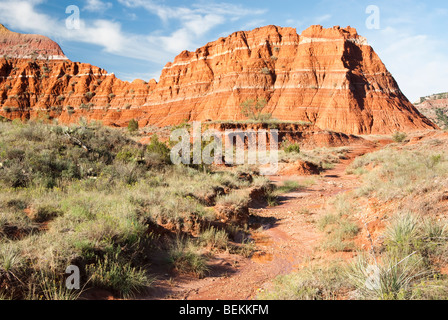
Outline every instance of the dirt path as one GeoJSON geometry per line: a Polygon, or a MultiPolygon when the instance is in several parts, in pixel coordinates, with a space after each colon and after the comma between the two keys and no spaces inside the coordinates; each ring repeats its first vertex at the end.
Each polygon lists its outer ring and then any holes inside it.
{"type": "MultiPolygon", "coordinates": [[[[209,277],[199,280],[192,280],[187,277],[178,279],[174,282],[167,279],[158,282],[153,298],[199,300],[242,300],[254,298],[258,290],[266,287],[276,276],[290,273],[299,268],[307,262],[319,258],[319,252],[315,250],[321,239],[322,233],[317,230],[315,223],[324,212],[330,201],[335,195],[351,190],[359,186],[360,182],[356,176],[345,174],[347,166],[357,157],[375,150],[372,144],[368,144],[351,146],[347,159],[343,160],[332,169],[328,170],[322,175],[315,178],[315,183],[307,188],[281,196],[279,206],[270,208],[253,210],[253,214],[259,217],[260,227],[253,235],[258,251],[249,259],[227,254],[219,255],[212,260],[213,272],[209,277]]],[[[290,176],[273,176],[271,180],[277,183],[287,180],[295,180],[299,182],[310,177],[290,176]]]]}

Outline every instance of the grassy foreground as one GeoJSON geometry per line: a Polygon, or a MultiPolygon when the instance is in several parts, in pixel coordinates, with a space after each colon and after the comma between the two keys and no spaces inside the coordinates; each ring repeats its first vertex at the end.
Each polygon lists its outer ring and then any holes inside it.
{"type": "Polygon", "coordinates": [[[416,144],[396,143],[381,150],[356,159],[348,169],[347,173],[359,175],[363,185],[354,191],[336,196],[333,201],[332,209],[324,213],[316,222],[316,227],[326,234],[322,244],[317,250],[324,252],[354,252],[354,259],[344,259],[338,258],[326,262],[315,261],[307,263],[303,269],[289,275],[278,277],[270,289],[259,293],[258,299],[303,299],[318,300],[349,299],[421,300],[448,299],[448,278],[446,269],[448,265],[448,222],[447,211],[448,151],[446,136],[441,138],[426,138],[416,144]],[[364,246],[359,246],[360,239],[364,246]]]}
{"type": "MultiPolygon", "coordinates": [[[[221,213],[213,208],[219,202],[246,208],[249,201],[248,189],[254,187],[262,188],[268,186],[265,178],[241,179],[237,172],[216,172],[184,166],[172,166],[169,161],[169,149],[155,138],[146,146],[135,142],[120,131],[103,127],[97,124],[65,126],[49,125],[36,122],[25,124],[14,122],[0,122],[0,299],[77,299],[82,291],[68,291],[65,286],[66,269],[70,264],[80,267],[83,290],[103,287],[118,296],[128,298],[149,288],[155,277],[150,271],[155,256],[162,257],[166,270],[188,273],[201,277],[208,273],[207,257],[215,251],[229,249],[229,242],[244,226],[230,218],[226,225],[218,224],[223,214],[232,214],[232,209],[221,213]]],[[[245,252],[246,248],[239,246],[231,248],[245,252]]]]}

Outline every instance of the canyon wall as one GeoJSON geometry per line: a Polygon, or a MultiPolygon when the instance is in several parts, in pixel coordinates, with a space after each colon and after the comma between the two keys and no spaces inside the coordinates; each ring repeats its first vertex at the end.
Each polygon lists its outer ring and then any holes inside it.
{"type": "Polygon", "coordinates": [[[295,29],[269,26],[246,32],[237,32],[208,44],[194,52],[184,51],[164,67],[159,82],[138,80],[131,83],[123,81],[97,67],[68,60],[57,44],[45,37],[13,33],[0,25],[0,115],[7,118],[56,118],[65,123],[78,121],[81,117],[102,121],[105,125],[125,126],[130,119],[138,119],[140,126],[151,125],[162,126],[175,125],[185,121],[232,120],[243,120],[240,104],[248,99],[264,98],[267,102],[264,112],[279,120],[300,121],[310,122],[322,129],[353,134],[388,133],[437,128],[433,123],[419,113],[401,92],[395,80],[365,39],[357,34],[356,30],[350,27],[325,29],[319,26],[312,26],[298,35],[295,29]]]}

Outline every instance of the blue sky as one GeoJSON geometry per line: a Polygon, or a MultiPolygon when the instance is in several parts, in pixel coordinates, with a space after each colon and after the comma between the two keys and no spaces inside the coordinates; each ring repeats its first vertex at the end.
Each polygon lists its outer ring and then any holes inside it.
{"type": "Polygon", "coordinates": [[[23,0],[0,0],[0,23],[17,32],[43,34],[58,42],[69,59],[93,64],[114,73],[121,79],[131,81],[137,78],[148,80],[152,78],[158,79],[162,67],[184,49],[193,50],[211,41],[239,30],[248,30],[270,24],[295,27],[299,33],[311,25],[320,24],[327,28],[336,25],[344,27],[349,25],[356,28],[361,35],[365,36],[396,79],[405,95],[412,101],[423,95],[448,91],[448,4],[446,0],[427,1],[407,0],[381,1],[349,0],[336,1],[324,0],[311,1],[219,0],[214,1],[196,0],[191,1],[181,0],[81,0],[77,1],[23,0]],[[70,29],[66,27],[66,19],[71,15],[66,13],[66,8],[71,5],[79,7],[80,29],[70,29]],[[365,11],[370,4],[379,8],[379,28],[367,28],[366,21],[371,15],[365,11]]]}

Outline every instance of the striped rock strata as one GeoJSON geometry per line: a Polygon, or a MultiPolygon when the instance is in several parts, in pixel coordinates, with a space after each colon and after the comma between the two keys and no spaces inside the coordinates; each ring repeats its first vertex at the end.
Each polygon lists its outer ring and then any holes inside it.
{"type": "Polygon", "coordinates": [[[0,115],[9,118],[31,118],[42,116],[59,119],[63,122],[76,122],[81,117],[103,121],[107,125],[125,126],[132,117],[142,126],[149,124],[160,126],[175,125],[187,120],[243,120],[239,105],[247,99],[265,98],[268,102],[263,111],[280,120],[307,121],[322,129],[353,134],[387,133],[437,128],[434,124],[420,114],[402,93],[393,77],[364,38],[358,35],[355,29],[349,27],[325,29],[319,26],[312,26],[298,35],[295,29],[268,26],[245,32],[241,31],[207,44],[193,52],[184,51],[164,67],[159,82],[137,80],[131,83],[120,80],[100,68],[67,60],[58,47],[45,45],[44,54],[40,51],[31,58],[18,43],[4,40],[18,34],[3,29],[0,33],[0,52],[10,52],[0,59],[0,115]],[[16,49],[11,51],[12,42],[16,49]]]}

